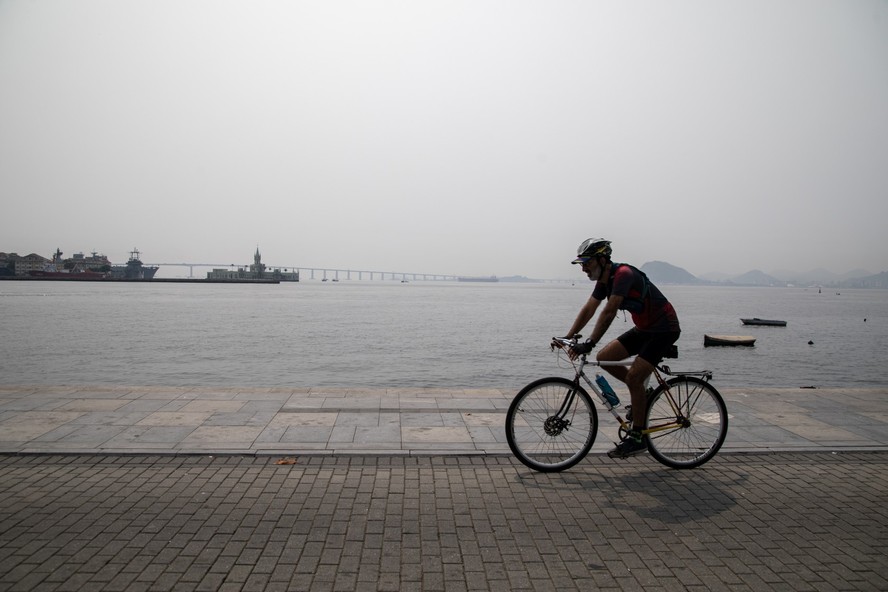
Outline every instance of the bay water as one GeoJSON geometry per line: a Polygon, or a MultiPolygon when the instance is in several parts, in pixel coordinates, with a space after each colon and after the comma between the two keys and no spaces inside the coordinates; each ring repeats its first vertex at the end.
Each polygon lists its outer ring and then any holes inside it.
{"type": "MultiPolygon", "coordinates": [[[[44,282],[0,281],[0,385],[97,385],[243,387],[496,388],[516,389],[541,376],[571,376],[569,365],[548,350],[550,337],[564,334],[593,289],[590,282],[540,284],[366,281],[309,282],[274,285],[229,284],[44,282]]],[[[666,361],[675,370],[712,370],[716,387],[885,387],[885,347],[888,342],[888,290],[845,290],[662,285],[661,289],[676,307],[683,330],[677,360],[666,361]],[[753,335],[755,347],[703,347],[703,334],[753,335]],[[787,320],[787,327],[741,326],[741,316],[787,320]]],[[[605,339],[613,338],[631,327],[631,319],[619,314],[605,339]]]]}

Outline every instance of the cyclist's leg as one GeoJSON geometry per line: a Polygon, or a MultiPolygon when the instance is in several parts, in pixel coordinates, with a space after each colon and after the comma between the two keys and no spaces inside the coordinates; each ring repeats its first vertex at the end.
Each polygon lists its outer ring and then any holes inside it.
{"type": "Polygon", "coordinates": [[[646,420],[647,406],[647,396],[645,390],[645,384],[647,380],[651,375],[654,369],[654,365],[639,356],[633,362],[627,371],[626,383],[630,393],[632,409],[632,416],[634,429],[643,429],[646,420]]]}
{"type": "MultiPolygon", "coordinates": [[[[645,390],[644,385],[654,368],[651,363],[638,357],[630,367],[622,366],[603,366],[605,370],[626,384],[629,388],[633,418],[633,425],[640,427],[644,425],[646,410],[645,390]]],[[[623,360],[642,351],[649,337],[635,328],[632,328],[600,350],[597,356],[598,361],[618,361],[623,360]]]]}
{"type": "MultiPolygon", "coordinates": [[[[618,338],[612,341],[598,351],[596,358],[599,361],[621,361],[633,355],[618,338]]],[[[626,366],[602,366],[604,370],[622,382],[626,382],[626,377],[628,370],[626,366]]]]}
{"type": "Polygon", "coordinates": [[[644,386],[646,377],[650,375],[654,367],[648,362],[640,357],[636,358],[626,372],[626,383],[629,388],[631,399],[632,429],[626,433],[623,441],[608,453],[612,458],[624,458],[645,452],[648,445],[642,435],[642,430],[645,425],[647,408],[646,395],[644,386]]]}
{"type": "Polygon", "coordinates": [[[647,397],[645,385],[655,368],[662,360],[667,352],[679,338],[680,332],[639,332],[641,343],[637,351],[637,357],[629,369],[626,381],[632,396],[633,425],[641,428],[645,427],[647,408],[647,397]]]}

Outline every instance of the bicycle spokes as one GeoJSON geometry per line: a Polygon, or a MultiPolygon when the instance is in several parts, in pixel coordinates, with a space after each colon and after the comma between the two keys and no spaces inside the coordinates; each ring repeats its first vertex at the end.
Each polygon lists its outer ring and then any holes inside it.
{"type": "Polygon", "coordinates": [[[698,466],[713,456],[724,441],[727,429],[727,412],[720,394],[707,382],[695,377],[682,376],[671,380],[655,392],[648,411],[646,434],[649,440],[649,448],[653,456],[665,464],[678,468],[698,466]]]}
{"type": "Polygon", "coordinates": [[[592,402],[587,393],[568,381],[558,378],[551,378],[532,383],[518,394],[509,409],[506,420],[506,434],[510,447],[521,462],[537,470],[554,471],[566,469],[583,458],[591,446],[597,431],[597,416],[592,402]]]}

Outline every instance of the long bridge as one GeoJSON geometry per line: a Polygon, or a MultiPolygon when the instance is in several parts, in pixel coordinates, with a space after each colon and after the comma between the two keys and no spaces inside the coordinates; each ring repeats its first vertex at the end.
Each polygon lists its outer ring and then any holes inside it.
{"type": "MultiPolygon", "coordinates": [[[[299,273],[300,279],[303,279],[303,271],[311,275],[307,279],[315,279],[339,281],[341,279],[373,280],[414,281],[455,281],[464,276],[460,276],[448,274],[440,274],[370,270],[339,269],[333,268],[265,265],[268,270],[294,271],[299,273]]],[[[189,278],[194,278],[194,268],[221,268],[228,269],[240,267],[247,267],[249,265],[176,262],[174,263],[143,263],[147,266],[170,267],[189,267],[189,278]]]]}

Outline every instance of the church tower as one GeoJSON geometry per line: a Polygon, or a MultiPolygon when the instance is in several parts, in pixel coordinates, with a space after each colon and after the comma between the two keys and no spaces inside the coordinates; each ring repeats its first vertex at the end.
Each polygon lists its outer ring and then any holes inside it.
{"type": "Polygon", "coordinates": [[[266,267],[265,265],[261,263],[261,256],[257,245],[256,251],[254,255],[254,264],[250,266],[251,275],[255,278],[263,278],[266,267]]]}

